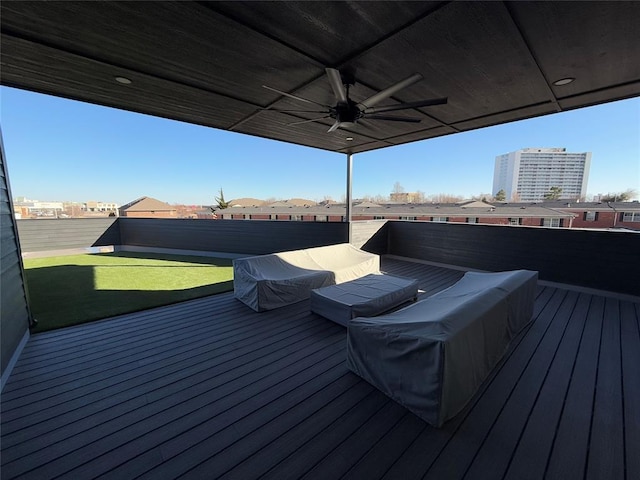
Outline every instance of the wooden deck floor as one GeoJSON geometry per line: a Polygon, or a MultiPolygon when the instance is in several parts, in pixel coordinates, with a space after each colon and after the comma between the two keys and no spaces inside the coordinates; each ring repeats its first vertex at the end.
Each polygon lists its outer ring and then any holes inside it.
{"type": "MultiPolygon", "coordinates": [[[[539,287],[533,320],[468,407],[440,430],[431,427],[345,369],[346,329],[309,312],[308,301],[259,315],[225,294],[82,326],[32,336],[2,393],[2,479],[174,478],[373,479],[640,479],[640,304],[550,287],[539,287]]],[[[427,295],[454,283],[462,272],[394,259],[383,259],[386,272],[419,279],[427,295]]]]}

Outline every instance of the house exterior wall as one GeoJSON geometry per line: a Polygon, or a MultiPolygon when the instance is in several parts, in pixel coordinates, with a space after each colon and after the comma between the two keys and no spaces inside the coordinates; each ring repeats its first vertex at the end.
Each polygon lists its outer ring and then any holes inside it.
{"type": "Polygon", "coordinates": [[[478,222],[476,223],[495,225],[508,225],[509,221],[508,222],[508,218],[504,217],[505,218],[497,217],[478,217],[478,222]]]}
{"type": "MultiPolygon", "coordinates": [[[[520,218],[517,225],[540,226],[545,226],[545,219],[549,220],[553,219],[553,226],[571,228],[572,213],[527,204],[522,207],[511,206],[507,207],[500,206],[487,208],[474,207],[469,209],[447,205],[431,207],[422,205],[410,206],[381,206],[369,207],[352,212],[352,221],[391,220],[402,220],[424,222],[479,223],[503,225],[511,225],[511,217],[520,218]]],[[[267,212],[255,211],[261,207],[237,209],[233,212],[224,210],[217,213],[218,219],[270,220],[287,221],[320,222],[344,222],[344,215],[336,215],[336,210],[332,212],[330,208],[291,208],[287,206],[281,208],[271,207],[267,212]]],[[[337,211],[342,213],[345,209],[338,207],[337,211]]]]}
{"type": "Polygon", "coordinates": [[[3,144],[0,136],[0,282],[0,346],[0,369],[1,387],[5,383],[18,354],[28,335],[30,316],[24,278],[24,273],[16,223],[13,213],[12,198],[7,172],[3,144]]]}
{"type": "Polygon", "coordinates": [[[602,210],[588,209],[573,209],[569,210],[577,216],[573,221],[573,228],[598,228],[602,229],[615,228],[627,228],[633,230],[640,230],[640,209],[636,208],[632,208],[624,209],[624,207],[618,207],[615,212],[613,209],[602,210]],[[629,217],[633,217],[633,221],[625,220],[629,217]],[[629,213],[630,215],[625,216],[625,212],[629,213]]]}
{"type": "Polygon", "coordinates": [[[587,220],[587,211],[577,210],[571,210],[576,216],[573,222],[573,226],[576,228],[612,228],[614,225],[614,221],[616,218],[616,213],[612,211],[592,211],[595,218],[594,220],[587,220]]]}
{"type": "Polygon", "coordinates": [[[616,227],[624,227],[636,230],[640,230],[640,211],[633,212],[634,218],[630,221],[625,221],[625,211],[620,211],[616,213],[618,215],[616,223],[616,227]]]}

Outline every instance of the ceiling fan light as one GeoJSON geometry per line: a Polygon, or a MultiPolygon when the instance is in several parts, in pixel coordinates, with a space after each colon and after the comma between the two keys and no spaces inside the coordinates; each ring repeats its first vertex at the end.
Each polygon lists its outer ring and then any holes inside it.
{"type": "Polygon", "coordinates": [[[559,79],[553,82],[553,85],[557,86],[561,86],[569,84],[576,80],[572,77],[567,77],[565,78],[559,79]]]}

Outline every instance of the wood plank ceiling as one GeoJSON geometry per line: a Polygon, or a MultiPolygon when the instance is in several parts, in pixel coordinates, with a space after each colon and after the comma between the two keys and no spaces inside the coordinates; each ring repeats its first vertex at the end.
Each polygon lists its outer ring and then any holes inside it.
{"type": "Polygon", "coordinates": [[[640,95],[640,2],[405,2],[401,1],[359,2],[51,2],[1,2],[1,84],[98,104],[337,152],[356,153],[640,95]],[[421,118],[420,124],[363,119],[353,126],[327,133],[333,119],[290,126],[286,124],[322,116],[308,113],[280,113],[269,109],[308,109],[309,105],[263,88],[263,84],[329,106],[336,102],[325,72],[326,66],[354,73],[356,81],[349,94],[356,103],[418,71],[424,78],[384,101],[385,105],[446,96],[449,103],[393,113],[421,118]],[[553,82],[569,77],[576,80],[559,87],[553,82]],[[114,79],[119,76],[132,80],[125,86],[114,79]]]}

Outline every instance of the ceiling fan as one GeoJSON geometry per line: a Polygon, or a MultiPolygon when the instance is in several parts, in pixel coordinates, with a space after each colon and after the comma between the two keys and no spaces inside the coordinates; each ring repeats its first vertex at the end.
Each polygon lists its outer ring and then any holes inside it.
{"type": "Polygon", "coordinates": [[[360,102],[355,102],[349,98],[349,88],[355,84],[355,78],[350,74],[331,68],[325,68],[326,73],[337,102],[334,106],[321,104],[315,101],[287,93],[265,85],[262,87],[293,99],[323,107],[325,110],[280,110],[268,108],[264,110],[268,110],[289,113],[323,113],[321,117],[289,123],[286,125],[290,126],[313,122],[331,118],[335,120],[334,124],[329,128],[328,133],[334,131],[340,127],[351,127],[361,120],[381,120],[414,123],[419,123],[422,118],[386,115],[380,115],[380,113],[419,108],[434,105],[447,104],[447,98],[438,98],[407,103],[375,107],[378,103],[390,97],[399,91],[417,82],[423,78],[421,74],[415,73],[407,78],[383,90],[360,102]]]}

